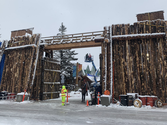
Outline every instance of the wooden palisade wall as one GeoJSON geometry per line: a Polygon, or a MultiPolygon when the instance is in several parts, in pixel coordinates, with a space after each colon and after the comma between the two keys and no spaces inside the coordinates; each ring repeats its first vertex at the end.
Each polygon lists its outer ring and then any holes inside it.
{"type": "Polygon", "coordinates": [[[112,42],[113,57],[114,65],[114,94],[117,99],[120,94],[132,93],[138,93],[142,95],[154,95],[158,96],[161,100],[165,101],[167,97],[167,88],[166,84],[167,76],[167,55],[166,50],[167,46],[165,37],[165,33],[166,25],[164,20],[156,20],[152,21],[146,21],[134,23],[133,25],[127,24],[116,25],[112,25],[112,37],[113,35],[112,42]],[[146,34],[144,35],[138,35],[140,34],[146,34]],[[152,33],[150,35],[147,33],[152,33]],[[125,36],[118,36],[123,35],[125,36]]]}
{"type": "MultiPolygon", "coordinates": [[[[54,75],[53,74],[52,72],[46,73],[47,72],[43,70],[43,64],[42,60],[43,58],[44,46],[40,45],[40,35],[35,35],[35,34],[31,37],[28,36],[16,37],[8,42],[8,46],[4,53],[6,54],[5,62],[2,79],[1,84],[1,91],[5,90],[11,93],[17,93],[22,92],[26,89],[27,92],[30,93],[30,99],[36,100],[40,100],[51,98],[51,97],[46,96],[48,97],[43,96],[43,92],[51,92],[49,88],[51,86],[44,85],[43,81],[43,77],[47,82],[47,80],[53,82],[56,77],[56,81],[59,81],[60,79],[59,73],[54,75]]],[[[60,70],[60,65],[56,64],[48,63],[44,62],[45,67],[55,70],[54,69],[60,70]]],[[[53,94],[53,98],[55,98],[59,97],[59,93],[55,93],[57,94],[53,94]]],[[[53,92],[54,91],[58,92],[57,90],[57,86],[56,84],[54,88],[53,92]]]]}

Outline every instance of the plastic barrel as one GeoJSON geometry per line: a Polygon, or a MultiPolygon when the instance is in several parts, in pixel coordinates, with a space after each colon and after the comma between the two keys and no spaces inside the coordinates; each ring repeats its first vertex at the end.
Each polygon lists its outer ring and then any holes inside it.
{"type": "Polygon", "coordinates": [[[121,103],[123,106],[128,106],[128,95],[120,95],[121,103]]]}
{"type": "Polygon", "coordinates": [[[133,100],[134,100],[132,95],[128,95],[128,101],[127,99],[128,103],[128,106],[132,106],[133,104],[133,100]]]}
{"type": "Polygon", "coordinates": [[[154,104],[153,103],[154,101],[152,96],[147,96],[147,106],[149,106],[153,107],[154,104]]]}
{"type": "Polygon", "coordinates": [[[142,102],[142,105],[146,105],[147,103],[147,97],[145,96],[139,96],[139,98],[142,102]]]}

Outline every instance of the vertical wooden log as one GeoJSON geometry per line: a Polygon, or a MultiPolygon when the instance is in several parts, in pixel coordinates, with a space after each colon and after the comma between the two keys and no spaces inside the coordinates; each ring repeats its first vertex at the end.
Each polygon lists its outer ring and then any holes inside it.
{"type": "Polygon", "coordinates": [[[22,52],[21,56],[20,57],[20,69],[19,67],[20,71],[18,83],[18,93],[22,92],[21,91],[21,90],[20,87],[21,89],[21,85],[23,74],[22,75],[23,72],[23,65],[25,58],[24,59],[25,55],[24,57],[25,53],[25,50],[20,51],[22,52]]]}
{"type": "Polygon", "coordinates": [[[156,60],[156,58],[154,48],[154,40],[153,42],[151,38],[150,41],[151,50],[150,55],[150,63],[151,67],[150,65],[151,76],[152,80],[151,78],[152,82],[151,80],[152,84],[152,90],[151,94],[154,95],[156,95],[156,77],[155,64],[154,64],[156,60]]]}
{"type": "Polygon", "coordinates": [[[104,93],[105,89],[105,43],[102,43],[101,47],[102,57],[102,93],[104,93]]]}
{"type": "Polygon", "coordinates": [[[144,93],[147,94],[148,94],[147,91],[148,84],[147,73],[147,50],[146,43],[146,39],[144,39],[143,48],[144,49],[143,52],[143,58],[144,60],[143,65],[144,79],[144,93]]]}
{"type": "Polygon", "coordinates": [[[160,38],[159,47],[160,58],[161,70],[160,74],[161,82],[160,88],[161,94],[161,100],[165,101],[165,97],[164,96],[165,92],[164,87],[165,89],[164,83],[165,85],[164,72],[164,55],[163,57],[164,53],[163,55],[163,49],[162,45],[163,41],[163,38],[160,38]]]}
{"type": "Polygon", "coordinates": [[[110,90],[111,90],[111,85],[110,87],[111,79],[111,71],[110,73],[111,69],[111,62],[112,58],[111,60],[111,54],[110,49],[111,51],[110,46],[111,43],[110,43],[108,44],[107,45],[107,89],[110,90]]]}
{"type": "Polygon", "coordinates": [[[129,52],[130,54],[129,49],[129,42],[130,41],[126,40],[126,54],[127,66],[128,80],[129,81],[128,86],[128,90],[130,91],[127,91],[131,93],[132,92],[131,87],[131,83],[130,70],[130,61],[129,52]]]}
{"type": "Polygon", "coordinates": [[[165,72],[165,96],[164,94],[165,98],[165,102],[167,102],[167,83],[166,85],[167,79],[167,48],[166,50],[167,46],[167,21],[165,21],[164,27],[165,25],[164,29],[166,34],[165,38],[164,47],[164,58],[165,62],[164,60],[165,72]]]}
{"type": "Polygon", "coordinates": [[[140,48],[141,42],[138,40],[136,40],[136,48],[135,46],[136,50],[136,53],[135,51],[136,57],[136,61],[137,75],[137,85],[135,86],[139,89],[137,89],[137,93],[141,94],[141,71],[142,73],[141,68],[142,70],[141,65],[141,53],[140,48]]]}
{"type": "Polygon", "coordinates": [[[128,72],[127,67],[127,62],[126,53],[127,55],[126,48],[126,41],[123,41],[123,56],[124,70],[124,89],[125,93],[129,92],[128,89],[129,91],[128,86],[128,73],[127,70],[128,72]]]}
{"type": "Polygon", "coordinates": [[[120,53],[121,61],[121,75],[122,79],[121,77],[122,89],[122,94],[126,94],[126,89],[125,76],[125,70],[124,69],[125,65],[124,67],[125,63],[124,52],[125,47],[124,49],[124,45],[123,42],[125,41],[121,41],[121,55],[120,53]]]}
{"type": "Polygon", "coordinates": [[[159,98],[160,96],[160,90],[159,92],[160,86],[160,65],[159,58],[160,60],[159,53],[159,40],[157,37],[156,48],[155,46],[156,50],[156,71],[157,69],[156,74],[157,76],[156,83],[157,81],[156,86],[156,93],[158,94],[156,94],[159,98]]]}
{"type": "Polygon", "coordinates": [[[114,69],[115,72],[114,73],[115,77],[114,75],[115,81],[114,80],[115,85],[114,83],[115,87],[114,86],[115,90],[115,97],[118,98],[119,96],[119,61],[118,50],[118,46],[119,46],[117,41],[115,41],[115,50],[114,54],[115,58],[114,56],[115,60],[115,64],[114,62],[115,66],[115,71],[114,69]]]}
{"type": "Polygon", "coordinates": [[[130,42],[130,75],[131,85],[130,89],[131,87],[131,92],[133,92],[134,94],[135,90],[135,83],[134,72],[136,71],[133,71],[134,67],[134,42],[136,41],[132,40],[130,42]]]}

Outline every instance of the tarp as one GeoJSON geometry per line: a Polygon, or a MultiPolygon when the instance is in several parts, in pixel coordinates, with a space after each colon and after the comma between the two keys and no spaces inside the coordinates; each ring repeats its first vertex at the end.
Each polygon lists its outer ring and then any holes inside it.
{"type": "Polygon", "coordinates": [[[0,64],[0,85],[1,83],[1,82],[3,71],[5,59],[5,54],[3,54],[0,64]]]}

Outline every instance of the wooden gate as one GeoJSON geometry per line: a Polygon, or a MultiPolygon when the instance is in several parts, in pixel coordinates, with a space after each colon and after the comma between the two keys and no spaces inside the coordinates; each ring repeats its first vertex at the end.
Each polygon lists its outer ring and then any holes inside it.
{"type": "Polygon", "coordinates": [[[42,67],[41,74],[41,93],[40,100],[50,99],[57,98],[59,97],[60,89],[59,91],[60,79],[60,63],[54,59],[52,58],[48,58],[46,57],[41,60],[42,62],[41,61],[42,66],[41,69],[42,67]]]}

